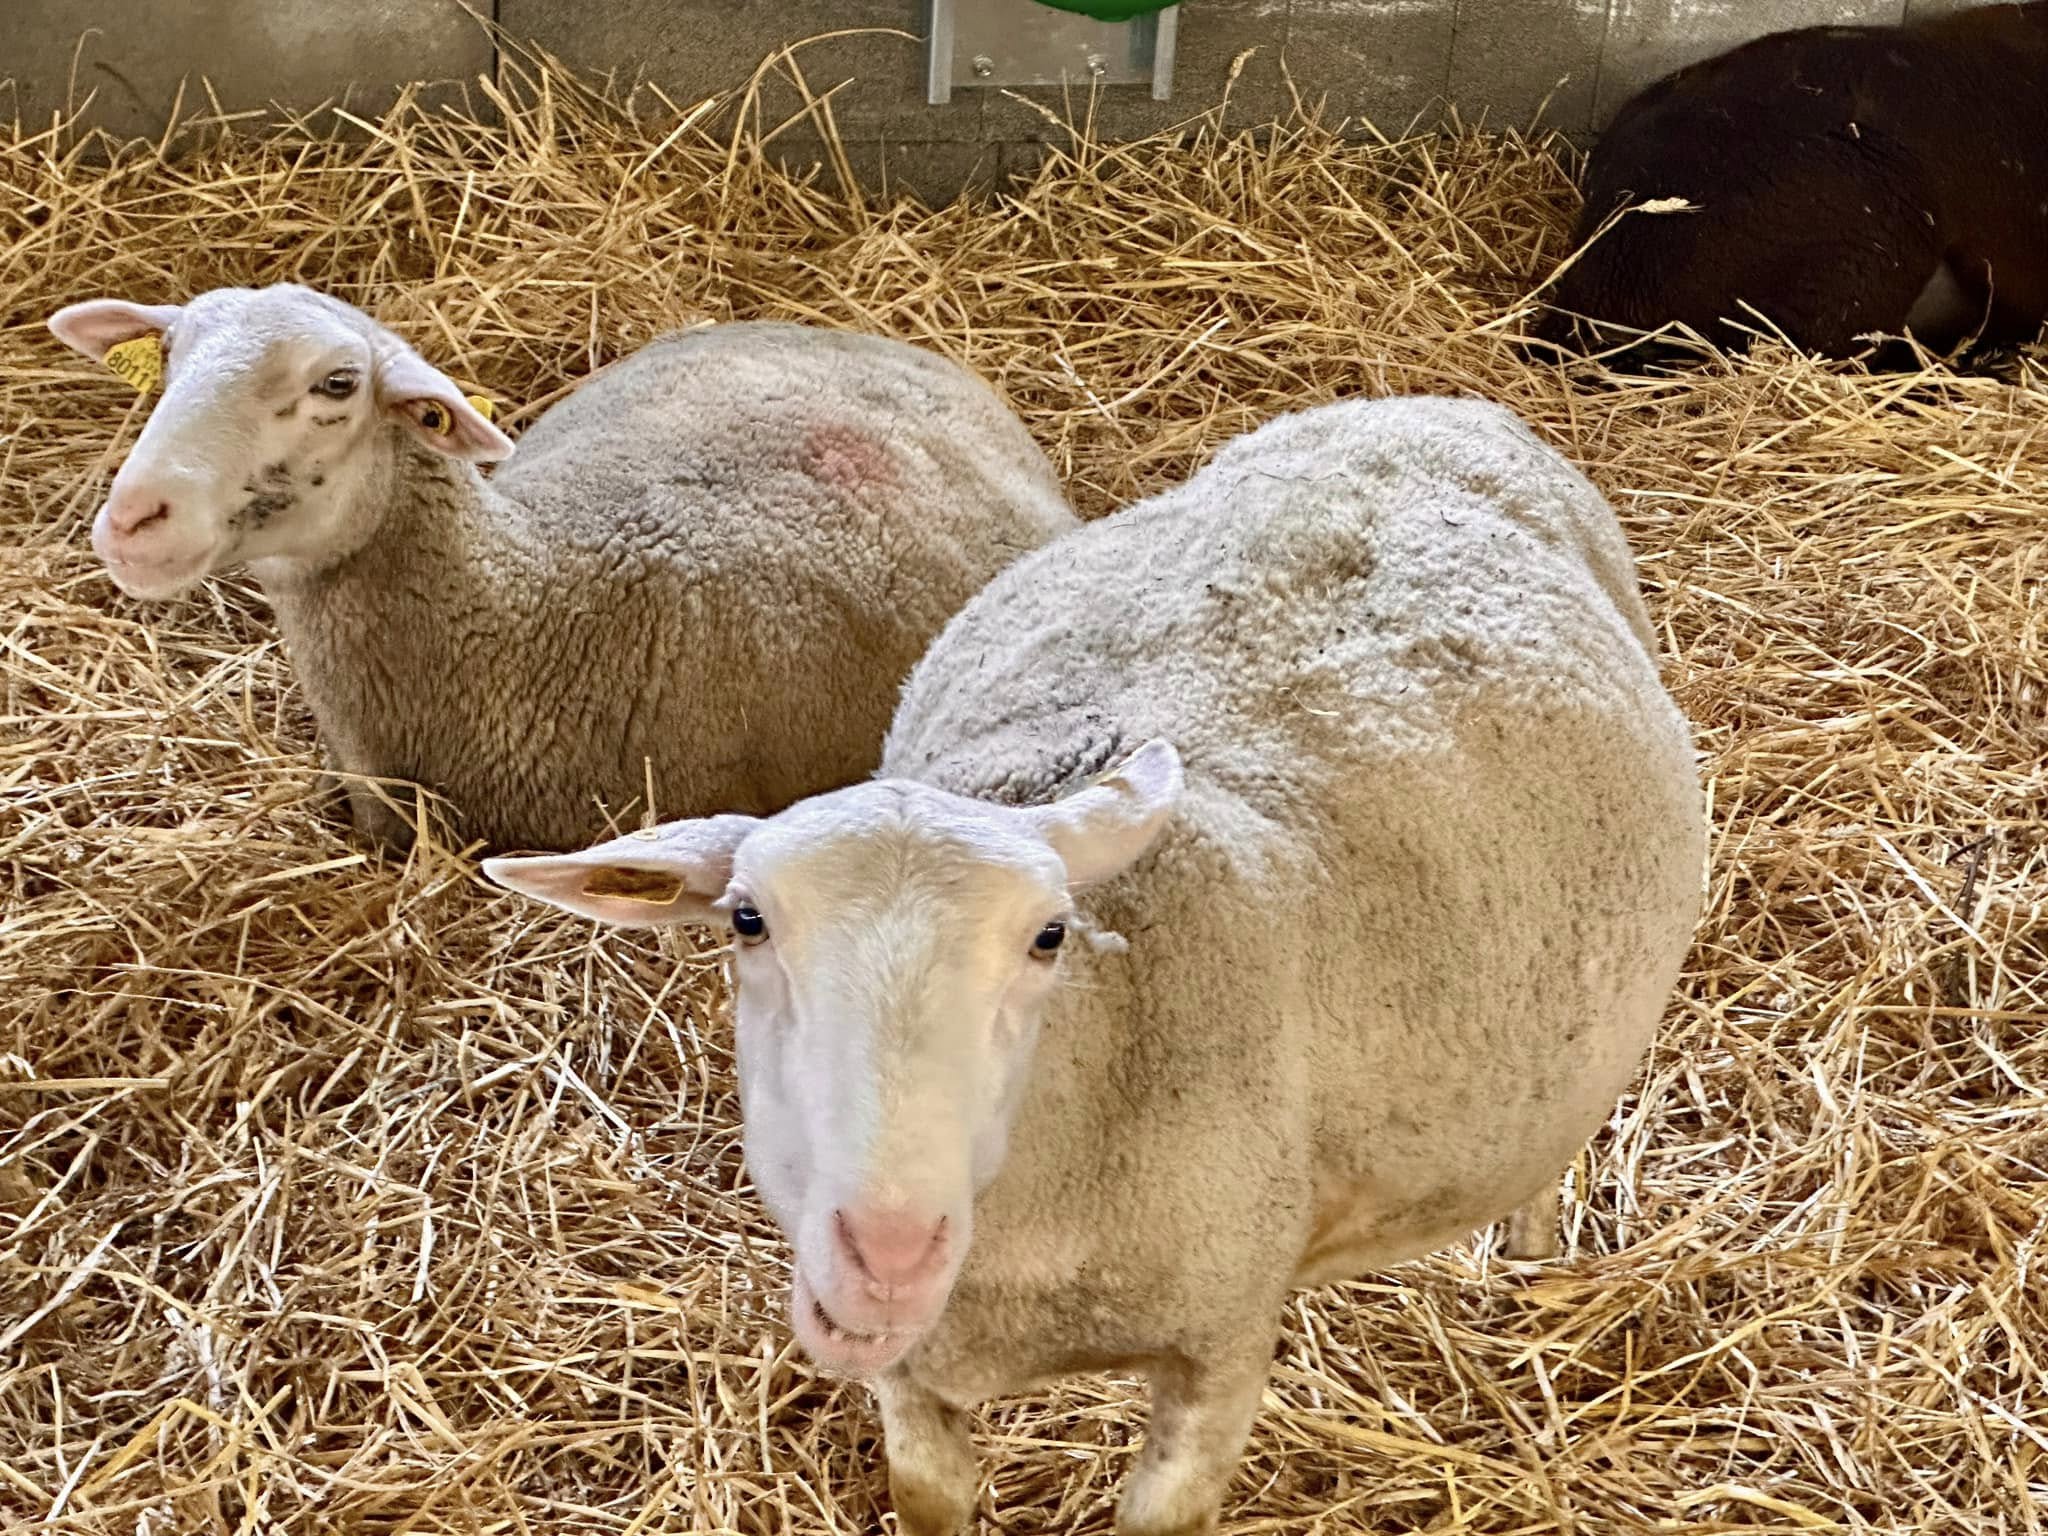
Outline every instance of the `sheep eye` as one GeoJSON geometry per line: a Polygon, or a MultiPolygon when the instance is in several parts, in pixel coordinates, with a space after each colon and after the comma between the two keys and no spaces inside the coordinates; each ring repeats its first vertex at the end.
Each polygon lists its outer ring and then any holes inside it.
{"type": "Polygon", "coordinates": [[[750,946],[763,942],[768,935],[766,922],[756,908],[750,905],[740,905],[733,908],[730,917],[733,930],[740,942],[750,946]]]}
{"type": "Polygon", "coordinates": [[[314,386],[313,392],[332,400],[344,400],[354,395],[359,383],[358,375],[352,370],[335,370],[314,386]]]}
{"type": "Polygon", "coordinates": [[[1032,946],[1032,953],[1035,958],[1052,958],[1062,946],[1066,933],[1065,923],[1056,921],[1047,924],[1036,934],[1032,946]]]}

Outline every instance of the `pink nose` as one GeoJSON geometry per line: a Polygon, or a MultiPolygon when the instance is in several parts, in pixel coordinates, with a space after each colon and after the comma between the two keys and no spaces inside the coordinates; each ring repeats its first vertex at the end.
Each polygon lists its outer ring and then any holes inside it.
{"type": "Polygon", "coordinates": [[[109,498],[104,511],[109,528],[120,537],[129,537],[156,523],[168,520],[172,514],[171,503],[150,487],[139,486],[117,489],[109,498]]]}
{"type": "Polygon", "coordinates": [[[943,1217],[935,1219],[902,1210],[852,1205],[836,1211],[837,1234],[846,1257],[872,1290],[888,1291],[917,1286],[935,1277],[945,1264],[947,1253],[947,1220],[943,1217]]]}

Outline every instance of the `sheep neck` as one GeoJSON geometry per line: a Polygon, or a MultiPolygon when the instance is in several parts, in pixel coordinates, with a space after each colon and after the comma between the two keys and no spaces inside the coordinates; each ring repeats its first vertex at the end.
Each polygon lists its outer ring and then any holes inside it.
{"type": "Polygon", "coordinates": [[[477,678],[490,672],[492,654],[525,654],[545,610],[547,575],[522,532],[526,509],[490,485],[471,465],[443,458],[397,433],[338,521],[345,534],[325,562],[265,561],[250,565],[277,612],[279,628],[332,760],[346,771],[442,781],[448,765],[436,759],[444,723],[478,709],[477,678]]]}
{"type": "Polygon", "coordinates": [[[489,604],[489,594],[511,573],[501,568],[520,559],[520,542],[503,537],[521,510],[471,465],[437,454],[394,428],[350,504],[340,510],[333,547],[322,560],[275,559],[253,562],[251,568],[278,610],[280,621],[295,649],[310,636],[298,632],[306,622],[357,619],[389,624],[396,610],[417,609],[420,620],[468,601],[489,604]]]}

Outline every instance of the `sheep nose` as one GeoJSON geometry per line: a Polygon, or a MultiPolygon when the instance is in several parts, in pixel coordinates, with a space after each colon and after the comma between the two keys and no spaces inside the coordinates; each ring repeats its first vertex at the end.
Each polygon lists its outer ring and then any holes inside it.
{"type": "Polygon", "coordinates": [[[897,1290],[915,1287],[935,1277],[945,1264],[947,1253],[947,1220],[904,1210],[858,1205],[839,1208],[834,1215],[841,1248],[878,1300],[897,1290]]]}
{"type": "Polygon", "coordinates": [[[111,532],[123,537],[129,537],[172,516],[172,504],[153,487],[137,486],[116,490],[107,501],[104,514],[111,532]]]}

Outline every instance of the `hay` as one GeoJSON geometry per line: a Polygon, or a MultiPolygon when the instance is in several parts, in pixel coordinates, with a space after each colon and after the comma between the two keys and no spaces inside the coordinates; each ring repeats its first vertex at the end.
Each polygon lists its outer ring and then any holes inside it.
{"type": "MultiPolygon", "coordinates": [[[[1071,140],[1001,205],[933,211],[858,201],[767,165],[751,136],[780,126],[764,95],[633,121],[604,95],[537,65],[498,125],[404,105],[353,145],[230,134],[180,160],[127,146],[106,163],[27,131],[0,145],[0,462],[5,697],[0,740],[0,1518],[16,1528],[128,1533],[872,1531],[886,1499],[864,1394],[812,1376],[779,1323],[784,1252],[744,1186],[718,958],[689,937],[635,943],[487,893],[457,851],[425,846],[402,868],[377,864],[312,807],[313,735],[262,602],[238,576],[168,609],[120,600],[88,553],[86,523],[141,415],[120,383],[56,349],[39,322],[71,298],[299,278],[369,305],[524,418],[657,329],[700,317],[783,316],[916,338],[984,371],[1024,412],[1091,514],[1185,475],[1220,441],[1282,409],[1356,391],[1470,390],[1515,405],[1590,469],[1627,519],[1682,703],[1700,728],[1718,818],[1706,920],[1661,1046],[1572,1181],[1564,1262],[1504,1268],[1486,1242],[1293,1304],[1266,1409],[1230,1498],[1230,1532],[2040,1531],[2047,1525],[2048,933],[2048,389],[1940,374],[1875,379],[1771,351],[1673,380],[1571,382],[1514,355],[1515,302],[1561,253],[1571,194],[1552,147],[1508,137],[1359,145],[1305,120],[1260,141],[1209,130],[1115,150],[1071,140]]],[[[1103,1531],[1143,1417],[1130,1383],[1089,1379],[988,1411],[981,1432],[1001,1529],[1103,1531]]]]}

